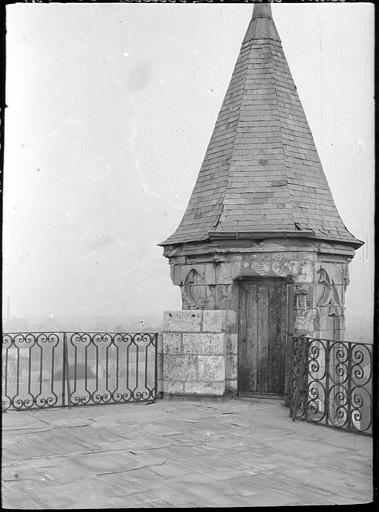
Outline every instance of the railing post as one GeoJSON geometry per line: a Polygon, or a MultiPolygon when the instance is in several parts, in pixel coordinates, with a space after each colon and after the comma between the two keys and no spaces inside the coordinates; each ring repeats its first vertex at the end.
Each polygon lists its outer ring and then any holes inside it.
{"type": "Polygon", "coordinates": [[[293,346],[294,342],[293,337],[293,304],[294,300],[293,295],[293,279],[288,275],[286,282],[286,296],[287,304],[286,327],[286,347],[285,370],[285,387],[284,391],[285,397],[285,406],[290,408],[290,415],[292,415],[291,409],[293,381],[293,367],[294,363],[293,361],[294,353],[293,346]]]}
{"type": "Polygon", "coordinates": [[[308,420],[308,416],[309,394],[309,388],[308,390],[309,382],[309,367],[310,363],[309,358],[309,350],[311,342],[311,339],[307,337],[303,338],[304,342],[303,370],[304,371],[302,381],[302,390],[304,409],[304,417],[307,422],[308,420]]]}
{"type": "Polygon", "coordinates": [[[348,352],[347,367],[347,415],[348,423],[347,427],[349,431],[352,431],[352,403],[351,405],[352,397],[351,385],[352,375],[352,344],[348,342],[347,347],[348,352]]]}
{"type": "Polygon", "coordinates": [[[65,365],[66,363],[65,369],[67,385],[68,401],[68,407],[71,408],[71,400],[70,381],[69,365],[68,354],[67,338],[67,334],[65,331],[64,336],[65,343],[64,341],[65,359],[65,365]]]}
{"type": "Polygon", "coordinates": [[[290,412],[290,416],[293,422],[296,418],[295,409],[296,405],[295,401],[296,383],[296,367],[294,358],[295,354],[294,345],[295,341],[293,336],[291,336],[290,341],[290,371],[289,375],[287,388],[288,392],[290,412]]]}
{"type": "Polygon", "coordinates": [[[65,397],[66,377],[65,373],[66,367],[66,333],[62,331],[62,338],[63,344],[62,351],[63,349],[62,366],[62,406],[65,407],[65,397]]]}
{"type": "Polygon", "coordinates": [[[155,387],[154,400],[157,398],[158,394],[158,377],[157,373],[158,363],[158,347],[159,337],[159,333],[155,333],[155,371],[154,385],[155,387]]]}
{"type": "Polygon", "coordinates": [[[330,395],[330,391],[329,387],[330,383],[330,342],[329,340],[325,340],[325,424],[329,426],[329,413],[330,395]]]}
{"type": "Polygon", "coordinates": [[[303,337],[293,337],[292,340],[293,347],[292,354],[292,370],[290,406],[290,414],[292,418],[292,422],[296,420],[299,409],[303,410],[301,416],[307,419],[307,392],[308,388],[307,384],[308,374],[308,339],[303,337]]]}

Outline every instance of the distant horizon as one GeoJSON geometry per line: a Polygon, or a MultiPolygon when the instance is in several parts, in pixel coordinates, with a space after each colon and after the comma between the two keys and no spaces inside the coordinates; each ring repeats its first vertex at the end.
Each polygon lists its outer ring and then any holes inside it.
{"type": "MultiPolygon", "coordinates": [[[[93,326],[97,323],[101,323],[105,324],[105,331],[110,331],[115,328],[114,324],[119,324],[124,329],[136,329],[138,323],[144,322],[148,328],[154,328],[161,329],[163,322],[163,314],[160,319],[159,315],[140,315],[128,314],[124,316],[120,315],[94,315],[88,314],[86,315],[60,315],[51,319],[47,316],[31,317],[16,317],[9,321],[3,318],[3,326],[11,326],[12,323],[23,322],[45,326],[46,331],[61,331],[70,330],[70,321],[74,323],[82,322],[83,326],[77,325],[74,330],[79,331],[100,330],[93,326]],[[66,322],[68,327],[60,324],[66,322]],[[107,327],[112,323],[114,327],[107,327]]],[[[361,326],[360,315],[350,315],[348,320],[344,338],[347,341],[373,343],[374,334],[370,326],[361,326]]]]}

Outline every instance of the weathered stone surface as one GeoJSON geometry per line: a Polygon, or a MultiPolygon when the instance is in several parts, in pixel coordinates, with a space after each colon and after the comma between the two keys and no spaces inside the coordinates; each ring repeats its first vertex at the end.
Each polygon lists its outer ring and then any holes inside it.
{"type": "Polygon", "coordinates": [[[237,354],[231,354],[226,356],[226,370],[225,374],[227,379],[237,379],[238,375],[238,363],[237,354]]]}
{"type": "Polygon", "coordinates": [[[4,510],[80,510],[84,509],[127,510],[162,507],[183,509],[207,506],[217,511],[227,507],[239,507],[288,505],[288,510],[307,503],[315,505],[345,504],[370,502],[373,498],[372,459],[373,452],[372,437],[309,424],[300,421],[292,422],[280,400],[256,400],[248,403],[237,399],[209,402],[199,399],[195,401],[158,400],[151,407],[141,403],[122,406],[75,407],[70,411],[64,408],[40,412],[29,411],[2,414],[2,501],[4,510]],[[66,428],[70,424],[83,425],[79,428],[66,428]],[[131,425],[142,425],[144,433],[131,425]],[[81,462],[82,457],[90,463],[85,467],[81,462]],[[203,449],[203,456],[195,457],[203,449]],[[115,434],[126,435],[127,440],[115,434]]]}
{"type": "Polygon", "coordinates": [[[158,353],[157,356],[157,378],[158,380],[163,378],[163,361],[164,361],[163,357],[163,353],[158,353]]]}
{"type": "Polygon", "coordinates": [[[224,354],[225,350],[225,335],[222,333],[183,333],[183,353],[186,354],[224,354]]]}
{"type": "Polygon", "coordinates": [[[164,390],[164,381],[161,379],[157,379],[157,393],[163,392],[164,390]]]}
{"type": "Polygon", "coordinates": [[[157,353],[160,354],[163,352],[163,335],[160,331],[158,334],[157,341],[157,353]]]}
{"type": "Polygon", "coordinates": [[[176,332],[163,332],[163,350],[164,354],[177,354],[182,353],[182,333],[176,332]]]}
{"type": "Polygon", "coordinates": [[[215,308],[224,310],[233,309],[232,305],[233,303],[233,288],[234,284],[229,284],[225,285],[217,285],[215,288],[215,308]]]}
{"type": "Polygon", "coordinates": [[[177,381],[164,381],[163,386],[163,392],[166,394],[183,394],[184,392],[184,386],[183,382],[177,381]]]}
{"type": "Polygon", "coordinates": [[[176,285],[180,285],[181,283],[181,266],[179,265],[175,265],[175,264],[170,266],[170,271],[172,282],[176,285]]]}
{"type": "Polygon", "coordinates": [[[225,329],[227,313],[225,310],[203,310],[203,318],[202,331],[209,332],[220,332],[225,329]]]}
{"type": "Polygon", "coordinates": [[[180,280],[183,284],[187,281],[192,269],[196,273],[192,276],[191,282],[198,285],[205,284],[211,285],[216,283],[216,279],[215,268],[213,263],[202,263],[194,262],[191,264],[183,265],[181,271],[180,280]]]}
{"type": "Polygon", "coordinates": [[[315,329],[315,320],[319,314],[317,308],[312,308],[314,309],[302,310],[297,311],[295,318],[294,327],[294,331],[295,335],[300,336],[313,336],[315,329]]]}
{"type": "Polygon", "coordinates": [[[201,263],[194,263],[196,264],[184,265],[182,266],[181,271],[181,282],[185,284],[187,277],[193,269],[195,272],[196,276],[194,284],[201,284],[205,282],[205,265],[201,263]]]}
{"type": "Polygon", "coordinates": [[[238,328],[237,323],[237,312],[234,310],[229,310],[227,311],[226,324],[226,329],[228,333],[236,333],[238,328]]]}
{"type": "Polygon", "coordinates": [[[231,284],[234,278],[240,274],[241,262],[237,261],[223,263],[217,266],[216,271],[216,280],[217,284],[231,284]]]}
{"type": "Polygon", "coordinates": [[[238,350],[238,335],[236,334],[227,334],[225,340],[226,354],[237,354],[238,350]]]}
{"type": "Polygon", "coordinates": [[[216,294],[217,286],[213,284],[209,284],[207,286],[206,305],[206,309],[203,311],[208,310],[215,310],[217,305],[217,301],[216,294]]]}
{"type": "MultiPolygon", "coordinates": [[[[162,341],[163,349],[161,356],[163,360],[163,389],[166,394],[174,393],[178,394],[223,395],[225,391],[225,338],[230,335],[226,334],[228,311],[222,310],[192,310],[186,311],[165,313],[165,323],[166,329],[163,333],[162,341]],[[184,326],[177,323],[183,318],[191,328],[185,330],[184,326]],[[171,332],[166,328],[171,327],[171,332]]],[[[234,323],[236,316],[233,311],[228,317],[234,323]]],[[[158,376],[162,379],[162,370],[158,376]]]]}
{"type": "Polygon", "coordinates": [[[241,268],[241,275],[245,275],[274,276],[285,277],[289,275],[293,276],[295,282],[313,282],[313,269],[312,262],[307,260],[304,262],[302,254],[298,254],[295,260],[292,253],[284,252],[277,252],[272,254],[254,254],[244,255],[243,264],[241,268]]]}
{"type": "Polygon", "coordinates": [[[311,262],[302,262],[296,273],[294,275],[294,281],[297,282],[307,282],[312,283],[314,274],[313,270],[313,266],[311,262]]]}
{"type": "Polygon", "coordinates": [[[216,283],[216,277],[215,268],[213,263],[208,263],[210,264],[206,264],[205,273],[205,282],[209,285],[217,284],[216,283]]]}
{"type": "Polygon", "coordinates": [[[326,261],[322,261],[317,264],[316,278],[317,282],[320,275],[320,269],[324,269],[327,273],[329,277],[333,281],[335,285],[339,285],[346,284],[344,279],[348,279],[348,272],[346,263],[337,259],[335,262],[326,261]]]}
{"type": "Polygon", "coordinates": [[[208,286],[204,284],[190,284],[182,287],[182,292],[183,308],[185,305],[185,309],[190,309],[192,310],[208,308],[208,286]]]}
{"type": "Polygon", "coordinates": [[[197,380],[197,360],[198,356],[194,355],[172,355],[166,354],[164,360],[164,371],[163,373],[165,381],[173,381],[177,380],[184,381],[190,381],[197,380]]]}
{"type": "Polygon", "coordinates": [[[226,379],[225,382],[225,390],[231,392],[236,393],[238,389],[238,383],[237,379],[226,379]]]}
{"type": "Polygon", "coordinates": [[[201,326],[202,310],[185,310],[183,311],[168,311],[164,312],[163,325],[163,331],[170,332],[198,332],[201,330],[201,326]]]}
{"type": "Polygon", "coordinates": [[[225,382],[211,382],[209,381],[205,382],[202,381],[198,382],[187,382],[184,384],[185,394],[195,394],[211,396],[220,396],[224,395],[225,391],[225,382]]]}
{"type": "MultiPolygon", "coordinates": [[[[291,276],[294,282],[300,284],[310,284],[315,283],[315,274],[320,265],[317,261],[317,252],[311,242],[301,242],[294,240],[292,248],[289,241],[275,240],[257,242],[252,240],[250,250],[240,248],[241,254],[236,253],[237,247],[233,248],[233,252],[223,253],[222,257],[216,253],[209,257],[216,259],[214,264],[196,262],[184,265],[183,270],[190,278],[187,283],[181,282],[182,302],[184,310],[237,310],[237,304],[238,300],[236,291],[237,285],[235,280],[240,277],[284,277],[291,276]],[[213,271],[215,272],[217,284],[214,284],[213,271]]],[[[343,270],[343,264],[345,260],[341,257],[332,256],[339,259],[338,264],[338,282],[348,280],[347,272],[343,270]]]]}
{"type": "Polygon", "coordinates": [[[202,381],[221,381],[225,380],[225,356],[215,356],[217,355],[206,356],[198,355],[198,380],[202,381]]]}

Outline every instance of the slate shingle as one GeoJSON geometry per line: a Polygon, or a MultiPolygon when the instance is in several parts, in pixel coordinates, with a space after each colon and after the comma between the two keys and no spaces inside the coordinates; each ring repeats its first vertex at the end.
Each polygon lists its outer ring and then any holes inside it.
{"type": "Polygon", "coordinates": [[[242,239],[244,233],[263,232],[313,232],[312,238],[349,242],[356,247],[363,245],[345,227],[335,206],[296,87],[289,69],[271,13],[270,4],[256,4],[219,114],[197,180],[181,223],[175,233],[160,245],[167,245],[208,240],[212,237],[236,233],[242,239]]]}

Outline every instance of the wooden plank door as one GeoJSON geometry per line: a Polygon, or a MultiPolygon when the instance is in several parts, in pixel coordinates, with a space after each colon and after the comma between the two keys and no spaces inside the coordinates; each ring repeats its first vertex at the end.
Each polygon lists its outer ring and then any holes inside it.
{"type": "Polygon", "coordinates": [[[239,290],[239,363],[238,376],[240,393],[255,394],[268,394],[283,395],[285,382],[285,368],[287,309],[287,302],[286,285],[284,280],[273,279],[241,280],[239,290]]]}

